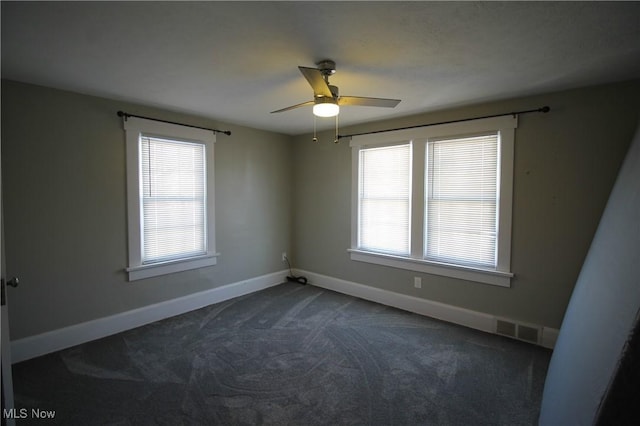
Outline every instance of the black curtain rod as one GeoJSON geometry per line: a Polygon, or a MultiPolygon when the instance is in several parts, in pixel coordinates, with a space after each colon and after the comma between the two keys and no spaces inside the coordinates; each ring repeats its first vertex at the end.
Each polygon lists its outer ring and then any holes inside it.
{"type": "Polygon", "coordinates": [[[156,121],[171,124],[179,125],[211,131],[217,133],[222,133],[227,135],[231,135],[231,131],[225,131],[198,126],[165,120],[148,117],[132,114],[127,113],[122,111],[118,111],[117,114],[120,117],[124,117],[125,121],[129,117],[133,117],[156,121]]]}
{"type": "Polygon", "coordinates": [[[404,127],[389,129],[343,135],[338,135],[337,139],[346,138],[356,136],[366,135],[387,132],[411,129],[416,128],[461,122],[490,118],[512,115],[516,115],[537,112],[546,113],[550,111],[550,106],[545,106],[537,109],[527,110],[505,113],[489,115],[477,117],[453,120],[434,123],[424,124],[404,127]]]}

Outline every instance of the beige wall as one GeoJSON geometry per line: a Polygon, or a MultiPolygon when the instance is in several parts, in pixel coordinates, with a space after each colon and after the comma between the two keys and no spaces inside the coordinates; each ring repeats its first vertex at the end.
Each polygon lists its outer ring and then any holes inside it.
{"type": "MultiPolygon", "coordinates": [[[[350,245],[351,149],[346,139],[334,146],[331,132],[320,134],[320,143],[311,143],[311,135],[297,136],[293,148],[293,161],[298,167],[293,180],[295,212],[293,232],[294,264],[298,268],[342,279],[524,322],[559,328],[574,285],[621,163],[632,138],[640,109],[640,84],[635,82],[476,105],[342,129],[341,134],[383,129],[550,106],[551,113],[522,115],[516,133],[512,249],[512,271],[516,274],[510,289],[351,261],[346,250],[350,245]],[[413,288],[413,276],[422,276],[422,289],[413,288]]],[[[346,107],[341,114],[349,114],[346,107]]]]}
{"type": "Polygon", "coordinates": [[[280,252],[290,249],[291,198],[290,137],[136,105],[7,81],[2,81],[2,162],[6,257],[6,276],[18,275],[21,280],[20,288],[10,291],[11,337],[16,339],[107,316],[227,284],[285,269],[280,252]],[[232,131],[232,136],[218,135],[215,147],[215,173],[217,250],[221,253],[217,266],[128,283],[124,270],[127,264],[126,188],[125,179],[125,139],[121,120],[115,113],[121,109],[132,113],[232,131]]]}
{"type": "Polygon", "coordinates": [[[292,137],[151,108],[13,82],[2,81],[2,163],[7,276],[18,275],[22,281],[21,288],[11,292],[11,339],[17,339],[129,310],[284,269],[280,252],[287,250],[296,268],[525,322],[559,328],[575,282],[619,168],[634,131],[640,109],[640,82],[620,84],[470,106],[341,129],[341,133],[390,128],[551,105],[551,113],[521,116],[516,134],[512,256],[513,284],[509,289],[350,261],[347,251],[350,241],[351,152],[346,140],[334,146],[331,132],[321,133],[319,143],[311,143],[311,135],[292,137]],[[233,136],[218,135],[215,166],[217,248],[220,253],[217,266],[129,283],[123,270],[127,261],[124,134],[117,109],[132,113],[232,130],[233,136]],[[422,289],[413,289],[413,276],[422,276],[422,289]]]}

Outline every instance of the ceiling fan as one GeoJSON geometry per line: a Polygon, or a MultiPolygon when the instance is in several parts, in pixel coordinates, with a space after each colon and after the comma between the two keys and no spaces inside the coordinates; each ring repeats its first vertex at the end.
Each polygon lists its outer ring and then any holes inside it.
{"type": "Polygon", "coordinates": [[[392,99],[365,97],[347,96],[340,96],[338,87],[334,85],[329,84],[329,77],[335,73],[336,69],[335,61],[330,60],[323,60],[316,64],[318,68],[298,67],[313,89],[314,96],[314,100],[305,102],[271,112],[276,113],[288,111],[300,107],[313,105],[313,114],[320,117],[330,117],[337,116],[339,112],[340,106],[361,106],[384,107],[393,108],[401,101],[397,99],[392,99]]]}

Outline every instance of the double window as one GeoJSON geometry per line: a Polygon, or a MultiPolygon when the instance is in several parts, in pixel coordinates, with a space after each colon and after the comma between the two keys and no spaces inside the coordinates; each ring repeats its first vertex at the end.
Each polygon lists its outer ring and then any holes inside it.
{"type": "Polygon", "coordinates": [[[430,273],[509,287],[512,275],[510,268],[511,212],[514,130],[517,124],[515,116],[489,119],[359,137],[352,141],[353,152],[352,259],[422,272],[430,273]]]}
{"type": "Polygon", "coordinates": [[[214,229],[213,180],[213,147],[215,136],[214,132],[172,124],[130,117],[125,123],[127,139],[128,224],[129,230],[129,279],[134,280],[216,264],[214,229]]]}

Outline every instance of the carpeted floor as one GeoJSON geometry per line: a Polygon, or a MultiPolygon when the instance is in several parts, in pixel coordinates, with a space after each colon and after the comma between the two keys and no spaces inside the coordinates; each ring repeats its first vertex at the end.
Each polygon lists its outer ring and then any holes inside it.
{"type": "Polygon", "coordinates": [[[16,407],[30,414],[17,425],[37,424],[86,425],[503,425],[536,425],[550,351],[533,345],[464,328],[318,288],[288,283],[89,343],[13,365],[16,407]],[[55,420],[34,419],[30,410],[55,410],[55,420]]]}

